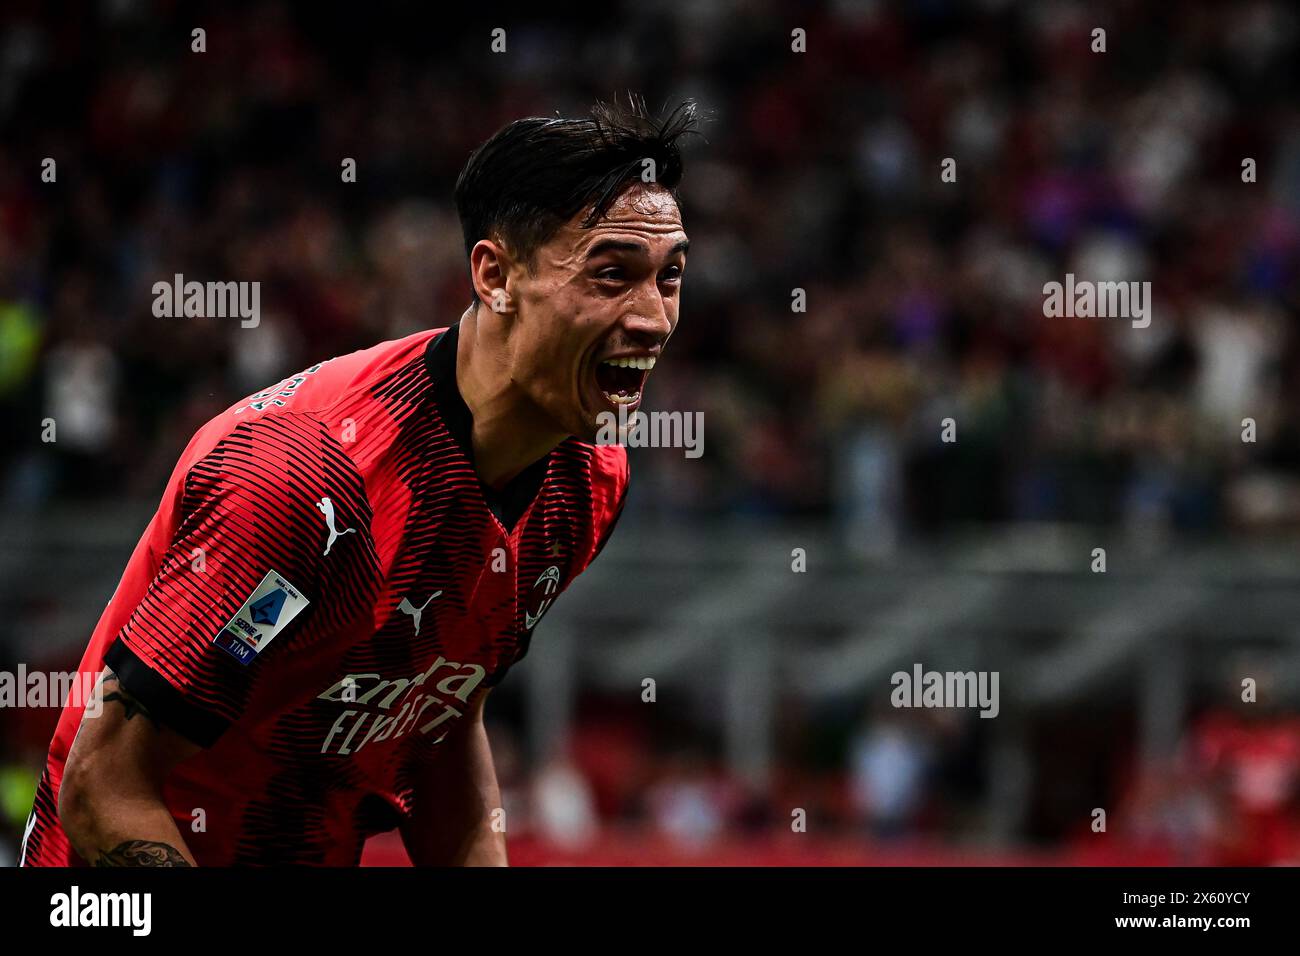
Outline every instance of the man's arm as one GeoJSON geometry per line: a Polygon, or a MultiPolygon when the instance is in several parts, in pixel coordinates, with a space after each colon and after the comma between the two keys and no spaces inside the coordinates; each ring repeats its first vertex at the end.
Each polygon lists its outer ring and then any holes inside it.
{"type": "Polygon", "coordinates": [[[414,813],[401,828],[402,839],[414,866],[507,866],[505,833],[492,830],[494,812],[501,807],[500,793],[483,718],[486,691],[478,702],[463,733],[453,735],[443,746],[448,748],[425,766],[415,786],[414,813]]]}
{"type": "Polygon", "coordinates": [[[123,686],[111,669],[105,667],[71,747],[58,793],[58,813],[65,832],[77,852],[94,866],[194,866],[194,861],[163,799],[163,783],[174,766],[201,749],[177,733],[159,725],[145,707],[123,686]]]}

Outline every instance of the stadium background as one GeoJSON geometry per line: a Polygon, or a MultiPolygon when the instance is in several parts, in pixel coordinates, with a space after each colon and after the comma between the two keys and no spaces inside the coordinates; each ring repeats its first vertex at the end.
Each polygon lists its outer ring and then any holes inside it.
{"type": "MultiPolygon", "coordinates": [[[[659,448],[633,451],[633,494],[604,556],[547,616],[528,657],[493,696],[489,719],[515,863],[1271,863],[1300,861],[1300,562],[1300,325],[1297,321],[1300,177],[1295,10],[1284,3],[824,3],[612,2],[593,12],[492,10],[464,23],[388,5],[18,1],[0,14],[0,668],[72,669],[181,448],[198,425],[234,400],[320,359],[455,319],[469,296],[450,188],[469,151],[504,122],[525,115],[583,115],[593,100],[639,91],[653,107],[693,96],[714,116],[689,154],[682,208],[693,243],[680,327],[653,379],[646,407],[704,412],[704,457],[659,448]],[[1000,715],[890,708],[890,673],[914,665],[1001,673],[1000,715]],[[1065,275],[1153,282],[1153,323],[1043,317],[1042,283],[1065,275]],[[153,317],[150,286],[179,271],[189,278],[262,282],[262,323],[153,317]],[[1259,702],[1240,702],[1242,678],[1258,680],[1259,702]],[[493,27],[507,30],[507,53],[488,52],[493,27]],[[357,159],[357,183],[340,182],[341,158],[357,159]],[[189,52],[193,27],[207,29],[207,53],[189,52]],[[57,183],[40,181],[42,158],[57,158],[57,183]],[[942,418],[957,420],[957,443],[939,441],[942,418]],[[943,158],[957,158],[957,182],[939,181],[943,158]],[[1092,28],[1107,30],[1107,52],[1090,52],[1092,28]],[[793,28],[807,30],[807,53],[791,52],[793,28]],[[657,702],[641,701],[642,678],[656,678],[657,702]],[[1258,182],[1242,182],[1242,158],[1256,159],[1258,182]],[[58,442],[40,441],[44,418],[57,420],[58,442]],[[807,833],[790,832],[793,809],[807,811],[807,833]],[[792,289],[806,289],[807,312],[791,311],[792,289]],[[1242,442],[1244,417],[1257,421],[1257,442],[1242,442]],[[807,572],[791,571],[792,549],[806,551],[807,572]],[[1107,810],[1106,833],[1092,831],[1094,807],[1107,810]],[[1091,571],[1096,547],[1106,548],[1107,572],[1091,571]]],[[[1,858],[12,860],[56,711],[0,709],[1,858]]],[[[377,839],[367,862],[400,860],[394,839],[377,839]]]]}

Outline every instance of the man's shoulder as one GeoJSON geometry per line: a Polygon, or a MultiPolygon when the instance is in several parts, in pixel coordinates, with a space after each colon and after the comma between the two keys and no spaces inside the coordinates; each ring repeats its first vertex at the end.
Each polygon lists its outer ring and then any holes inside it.
{"type": "Polygon", "coordinates": [[[353,398],[364,396],[386,379],[405,372],[416,374],[423,372],[425,354],[430,342],[447,329],[437,328],[422,331],[397,339],[381,342],[366,348],[323,360],[285,377],[274,384],[235,403],[227,411],[231,416],[250,418],[283,412],[318,413],[353,398]]]}
{"type": "Polygon", "coordinates": [[[625,446],[617,444],[593,443],[583,441],[575,437],[571,437],[559,446],[566,457],[585,473],[592,487],[613,489],[616,498],[621,495],[627,483],[629,474],[629,462],[625,446]]]}
{"type": "Polygon", "coordinates": [[[630,467],[625,447],[617,444],[593,444],[593,461],[592,466],[593,476],[616,484],[621,490],[627,483],[630,467]]]}
{"type": "MultiPolygon", "coordinates": [[[[356,422],[368,402],[387,402],[384,383],[398,379],[425,380],[424,357],[430,342],[446,329],[437,328],[390,340],[357,351],[321,360],[282,378],[270,386],[237,400],[198,429],[180,462],[200,460],[225,439],[242,434],[246,436],[282,434],[287,441],[303,440],[328,446],[332,440],[346,442],[346,422],[356,422]]],[[[411,390],[394,389],[396,395],[409,394],[411,390]]]]}
{"type": "Polygon", "coordinates": [[[273,499],[305,484],[322,486],[321,496],[361,488],[361,477],[349,451],[363,428],[372,433],[380,420],[371,418],[368,403],[398,405],[420,391],[418,384],[427,380],[423,362],[427,346],[444,330],[438,327],[318,362],[236,402],[201,426],[179,457],[170,483],[175,494],[237,484],[273,499]]]}
{"type": "Polygon", "coordinates": [[[625,500],[629,482],[629,464],[626,449],[619,444],[588,444],[571,439],[574,448],[581,449],[584,459],[588,461],[587,479],[596,526],[601,527],[615,520],[625,500]]]}
{"type": "Polygon", "coordinates": [[[629,464],[626,448],[616,444],[581,445],[590,455],[589,485],[591,506],[590,549],[579,570],[589,565],[603,549],[618,522],[626,503],[629,480],[629,464]]]}

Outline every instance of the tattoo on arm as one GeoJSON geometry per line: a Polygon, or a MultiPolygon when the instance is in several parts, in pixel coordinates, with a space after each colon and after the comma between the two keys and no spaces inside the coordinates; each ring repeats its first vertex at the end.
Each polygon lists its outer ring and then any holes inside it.
{"type": "Polygon", "coordinates": [[[191,867],[190,863],[172,846],[159,842],[135,840],[122,843],[110,851],[101,851],[94,865],[98,867],[191,867]]]}
{"type": "Polygon", "coordinates": [[[102,683],[106,691],[110,683],[118,689],[103,694],[103,699],[105,703],[113,701],[121,702],[125,709],[125,719],[130,720],[138,713],[143,715],[156,727],[161,726],[148,709],[127,691],[116,674],[110,670],[106,670],[102,683]]]}

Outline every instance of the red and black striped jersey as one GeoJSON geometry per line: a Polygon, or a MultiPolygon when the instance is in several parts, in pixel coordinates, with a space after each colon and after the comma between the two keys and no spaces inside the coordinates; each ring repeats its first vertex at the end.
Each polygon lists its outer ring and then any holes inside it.
{"type": "MultiPolygon", "coordinates": [[[[455,384],[458,326],[421,333],[321,363],[233,406],[200,429],[186,450],[89,643],[79,670],[97,675],[106,664],[157,719],[205,748],[176,768],[165,786],[166,801],[199,864],[357,864],[366,837],[398,825],[413,812],[414,778],[485,693],[527,650],[533,629],[552,602],[599,553],[622,509],[628,481],[626,450],[567,439],[497,493],[477,479],[470,440],[471,416],[455,384]]],[[[84,709],[70,700],[55,731],[24,846],[23,865],[80,864],[60,826],[56,810],[60,779],[84,709]]]]}

